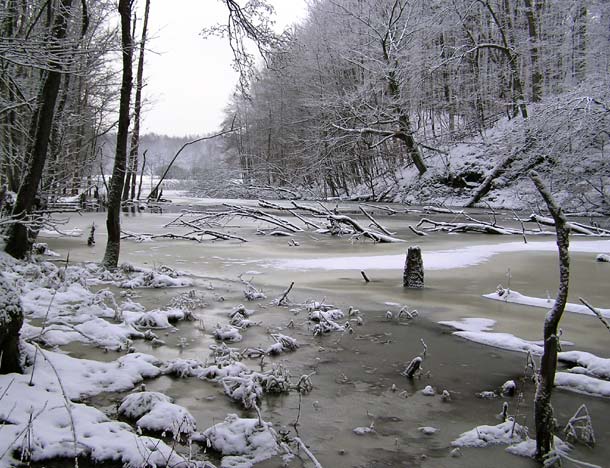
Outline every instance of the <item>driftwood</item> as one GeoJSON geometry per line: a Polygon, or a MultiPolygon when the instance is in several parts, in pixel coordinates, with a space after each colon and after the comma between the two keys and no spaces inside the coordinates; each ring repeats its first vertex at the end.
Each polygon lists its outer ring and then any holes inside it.
{"type": "MultiPolygon", "coordinates": [[[[310,206],[299,204],[293,201],[291,203],[294,208],[311,213],[317,217],[325,217],[330,223],[329,231],[332,233],[338,233],[353,232],[356,237],[362,236],[367,237],[377,242],[383,243],[404,242],[403,240],[395,237],[366,211],[360,206],[360,210],[372,223],[380,232],[365,227],[354,219],[346,215],[340,215],[330,210],[322,204],[323,210],[310,206]],[[342,225],[348,226],[351,231],[346,231],[340,227],[342,225]]],[[[264,208],[273,209],[288,212],[295,216],[306,225],[320,229],[320,226],[298,215],[293,209],[263,200],[259,200],[259,205],[264,208]]]]}
{"type": "Polygon", "coordinates": [[[265,212],[259,209],[229,204],[222,204],[231,209],[231,215],[241,217],[253,219],[275,225],[291,232],[302,232],[303,229],[288,221],[265,212]]]}
{"type": "Polygon", "coordinates": [[[416,227],[423,227],[429,231],[462,232],[477,232],[482,233],[503,235],[518,234],[522,234],[522,231],[510,228],[499,227],[488,223],[479,222],[461,223],[434,221],[428,218],[422,218],[419,222],[416,227]]]}
{"type": "Polygon", "coordinates": [[[121,231],[122,234],[121,239],[132,239],[138,241],[158,239],[171,239],[195,241],[199,243],[203,241],[202,236],[207,235],[219,240],[238,240],[244,242],[248,242],[245,238],[238,236],[217,231],[205,229],[198,229],[198,230],[190,232],[184,235],[172,233],[157,234],[143,233],[134,233],[125,231],[121,231]]]}
{"type": "Polygon", "coordinates": [[[351,217],[344,215],[328,215],[329,220],[337,224],[344,224],[350,226],[355,232],[355,236],[362,236],[370,238],[376,242],[385,243],[404,242],[404,240],[385,234],[370,230],[365,228],[359,223],[351,217]]]}
{"type": "MultiPolygon", "coordinates": [[[[573,233],[576,233],[589,236],[610,236],[610,230],[604,229],[597,226],[587,225],[581,223],[575,222],[567,222],[566,224],[573,233]]],[[[540,225],[551,226],[555,226],[555,222],[552,218],[539,215],[535,214],[531,214],[529,218],[525,221],[538,223],[540,225]]]]}
{"type": "Polygon", "coordinates": [[[371,222],[385,234],[389,236],[393,236],[395,234],[390,232],[380,224],[367,212],[360,206],[359,208],[362,213],[368,218],[372,221],[371,222]]]}
{"type": "Polygon", "coordinates": [[[395,215],[399,213],[398,211],[388,207],[375,205],[367,203],[362,203],[359,205],[387,212],[389,216],[395,215]]]}

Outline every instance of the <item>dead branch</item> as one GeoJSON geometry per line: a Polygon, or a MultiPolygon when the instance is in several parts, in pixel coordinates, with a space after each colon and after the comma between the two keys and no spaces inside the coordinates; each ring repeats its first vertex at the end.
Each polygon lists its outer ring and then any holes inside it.
{"type": "Polygon", "coordinates": [[[375,205],[367,203],[361,203],[360,205],[384,211],[386,211],[390,216],[398,214],[398,211],[388,207],[375,205]]]}
{"type": "Polygon", "coordinates": [[[419,236],[425,236],[429,235],[427,233],[417,229],[411,225],[408,225],[409,229],[414,233],[419,236]]]}
{"type": "Polygon", "coordinates": [[[258,209],[225,203],[224,206],[231,208],[234,216],[244,217],[254,219],[272,224],[285,229],[291,232],[301,232],[304,230],[289,221],[282,219],[258,209]]]}
{"type": "Polygon", "coordinates": [[[395,234],[390,232],[385,228],[378,222],[367,212],[361,207],[363,206],[359,206],[360,211],[368,218],[370,219],[372,223],[384,233],[389,236],[393,236],[395,234]]]}
{"type": "MultiPolygon", "coordinates": [[[[567,224],[573,233],[578,233],[583,235],[592,236],[610,236],[610,231],[599,227],[575,222],[567,222],[567,224]]],[[[555,226],[555,221],[551,218],[539,215],[532,213],[529,218],[524,221],[529,222],[535,222],[542,225],[551,226],[555,226]]]]}
{"type": "Polygon", "coordinates": [[[168,165],[166,169],[154,188],[152,189],[147,198],[148,199],[152,198],[154,193],[155,195],[160,186],[169,172],[172,166],[182,151],[188,146],[202,141],[211,139],[230,133],[234,132],[234,122],[232,122],[231,128],[212,135],[195,139],[182,145],[181,147],[174,156],[168,165]]]}
{"type": "Polygon", "coordinates": [[[404,242],[404,240],[364,228],[362,225],[352,218],[348,216],[344,215],[328,215],[329,220],[338,224],[344,224],[349,226],[355,231],[357,235],[362,235],[371,239],[376,242],[385,243],[404,242]]]}
{"type": "Polygon", "coordinates": [[[604,318],[602,314],[598,311],[589,303],[583,298],[579,296],[579,301],[592,311],[599,319],[607,329],[610,333],[610,323],[604,318]]]}
{"type": "Polygon", "coordinates": [[[310,212],[318,216],[325,217],[330,213],[328,209],[322,205],[321,206],[326,210],[324,211],[320,210],[316,208],[306,205],[297,204],[295,201],[291,201],[292,205],[296,208],[300,209],[301,210],[310,212]]]}
{"type": "Polygon", "coordinates": [[[289,286],[283,293],[280,297],[275,299],[272,303],[275,305],[279,306],[284,305],[284,303],[287,299],[287,297],[294,285],[293,281],[289,286]]]}
{"type": "Polygon", "coordinates": [[[520,231],[509,228],[505,228],[491,225],[492,224],[480,223],[452,223],[448,222],[434,221],[428,218],[422,218],[416,226],[417,227],[429,225],[431,226],[424,229],[431,231],[460,232],[477,232],[482,233],[504,235],[517,234],[521,234],[520,231]]]}

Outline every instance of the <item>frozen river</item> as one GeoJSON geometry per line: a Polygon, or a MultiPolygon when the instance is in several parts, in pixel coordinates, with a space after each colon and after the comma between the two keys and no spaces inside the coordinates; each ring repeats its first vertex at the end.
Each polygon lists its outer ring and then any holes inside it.
{"type": "MultiPolygon", "coordinates": [[[[222,230],[245,237],[249,242],[223,241],[197,243],[182,240],[122,241],[121,261],[149,267],[165,265],[187,273],[194,281],[193,287],[206,294],[208,306],[196,311],[207,330],[182,322],[177,333],[163,337],[168,346],[153,348],[146,342],[136,342],[137,349],[164,359],[178,357],[204,360],[215,341],[209,332],[218,323],[226,322],[226,313],[244,300],[239,275],[263,289],[269,299],[246,304],[261,325],[247,330],[239,348],[269,344],[268,328],[281,329],[301,342],[300,350],[268,361],[284,365],[295,376],[313,372],[314,390],[299,401],[297,393],[263,397],[261,413],[277,427],[291,425],[300,413],[298,431],[324,466],[382,467],[387,466],[461,467],[472,466],[499,466],[538,466],[532,461],[506,453],[503,446],[461,450],[461,457],[451,456],[451,443],[460,433],[482,424],[498,425],[497,416],[505,399],[520,424],[533,428],[533,384],[524,375],[526,355],[470,342],[451,334],[453,330],[436,322],[480,317],[495,321],[492,330],[532,341],[540,340],[545,309],[483,299],[500,284],[532,297],[544,298],[555,295],[558,274],[554,237],[529,238],[527,245],[517,236],[436,233],[418,238],[407,226],[416,224],[421,214],[386,216],[376,212],[377,219],[407,243],[378,244],[306,231],[289,238],[257,235],[258,222],[231,220],[222,230]],[[324,300],[346,311],[351,307],[359,309],[364,323],[354,327],[354,333],[313,337],[304,311],[296,314],[284,307],[270,306],[270,299],[279,295],[292,282],[296,283],[289,296],[294,303],[324,300]],[[426,287],[422,290],[405,290],[401,284],[405,251],[408,245],[420,245],[426,270],[426,287]],[[475,393],[497,389],[510,378],[516,381],[523,397],[480,399],[475,393]],[[410,360],[422,351],[421,339],[428,347],[420,377],[410,380],[400,375],[410,360]],[[387,319],[387,310],[395,315],[404,304],[420,313],[415,320],[387,319]],[[451,394],[449,403],[420,393],[428,385],[451,394]],[[373,425],[374,432],[358,436],[352,429],[373,425]],[[421,432],[421,426],[440,429],[432,435],[421,432]],[[372,281],[365,283],[360,273],[363,269],[372,281]],[[285,328],[293,320],[295,329],[285,328]]],[[[610,251],[610,240],[576,239],[572,243],[570,303],[581,297],[600,307],[610,308],[610,264],[595,262],[595,254],[610,251]]],[[[224,419],[228,412],[247,414],[225,397],[221,389],[195,379],[181,380],[163,376],[148,383],[148,389],[162,391],[190,410],[202,429],[224,419]]],[[[582,402],[588,404],[599,443],[594,450],[578,448],[575,457],[604,466],[610,454],[610,422],[607,418],[610,400],[557,389],[553,401],[559,423],[564,424],[582,402]]],[[[105,244],[104,214],[90,213],[73,217],[66,228],[81,228],[84,236],[40,239],[65,258],[69,251],[70,262],[101,261],[105,244]],[[97,226],[95,247],[86,246],[87,231],[93,222],[97,226]]],[[[610,336],[594,316],[566,313],[562,319],[563,339],[574,344],[567,347],[609,358],[610,336]]],[[[125,231],[151,234],[168,231],[161,228],[176,217],[177,213],[151,214],[124,215],[121,225],[125,231]]],[[[167,303],[176,290],[140,290],[138,301],[149,308],[167,303]]],[[[102,353],[76,346],[71,352],[87,358],[102,353]]],[[[259,466],[280,466],[280,459],[271,459],[259,466]]],[[[110,405],[113,396],[104,396],[98,403],[110,405]]],[[[288,466],[310,466],[297,459],[288,466]]]]}

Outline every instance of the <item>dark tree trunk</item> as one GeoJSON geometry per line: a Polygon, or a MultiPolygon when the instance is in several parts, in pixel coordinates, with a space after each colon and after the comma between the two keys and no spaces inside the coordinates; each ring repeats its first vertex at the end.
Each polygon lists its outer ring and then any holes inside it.
{"type": "Polygon", "coordinates": [[[19,332],[23,322],[23,313],[19,298],[12,287],[0,275],[0,374],[4,374],[14,372],[21,372],[21,365],[19,349],[19,332]]]}
{"type": "MultiPolygon", "coordinates": [[[[30,248],[29,230],[24,221],[32,209],[45,164],[56,104],[61,78],[63,64],[55,59],[50,59],[48,67],[38,101],[38,106],[32,117],[30,132],[33,141],[29,150],[28,165],[21,185],[19,189],[13,212],[17,222],[11,226],[5,250],[15,258],[23,259],[27,254],[30,248]]],[[[49,50],[52,56],[61,56],[62,41],[66,36],[72,0],[61,0],[59,7],[55,15],[49,41],[49,50]]]]}
{"type": "Polygon", "coordinates": [[[129,120],[129,112],[132,83],[132,44],[130,28],[131,24],[131,0],[119,0],[118,8],[121,19],[122,69],[122,82],[120,96],[119,119],[117,135],[117,140],[114,165],[108,198],[108,210],[106,223],[108,234],[108,238],[103,261],[103,266],[108,269],[113,269],[117,268],[120,251],[120,218],[121,198],[124,184],[127,154],[127,147],[129,120]]]}
{"type": "Polygon", "coordinates": [[[536,11],[534,4],[537,0],[524,0],[526,8],[526,15],[528,26],[528,32],[530,44],[531,76],[532,102],[539,102],[542,98],[542,90],[543,78],[539,62],[539,53],[536,11]]]}
{"type": "Polygon", "coordinates": [[[134,106],[134,125],[132,130],[127,178],[123,192],[123,198],[125,201],[128,197],[134,200],[136,193],[136,179],[138,163],[140,128],[140,121],[143,80],[144,59],[150,6],[150,0],[146,0],[142,34],[141,38],[136,77],[136,88],[134,106]]]}
{"type": "Polygon", "coordinates": [[[537,174],[532,173],[531,177],[544,200],[555,222],[559,257],[559,288],[554,306],[546,315],[544,325],[544,348],[541,360],[535,398],[536,456],[541,462],[552,448],[554,428],[553,409],[551,405],[551,397],[557,365],[557,358],[559,341],[558,334],[558,327],[567,301],[569,282],[569,230],[565,216],[552,197],[537,174]]]}

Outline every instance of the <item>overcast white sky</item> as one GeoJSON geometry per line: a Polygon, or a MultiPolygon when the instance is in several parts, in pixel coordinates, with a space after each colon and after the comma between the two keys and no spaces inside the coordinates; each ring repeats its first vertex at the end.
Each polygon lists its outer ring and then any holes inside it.
{"type": "MultiPolygon", "coordinates": [[[[220,0],[164,0],[151,3],[149,30],[152,38],[149,42],[145,65],[146,86],[143,91],[144,97],[150,101],[143,118],[143,133],[154,132],[177,136],[209,133],[218,130],[223,117],[222,112],[237,82],[237,74],[231,69],[232,55],[227,40],[215,38],[203,39],[200,34],[202,28],[227,20],[226,8],[220,0]]],[[[306,15],[305,0],[270,0],[276,10],[276,26],[279,32],[286,26],[299,21],[306,15]]],[[[142,18],[144,1],[140,1],[138,17],[142,18]]]]}

